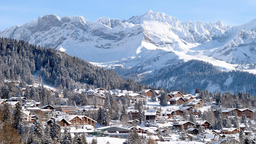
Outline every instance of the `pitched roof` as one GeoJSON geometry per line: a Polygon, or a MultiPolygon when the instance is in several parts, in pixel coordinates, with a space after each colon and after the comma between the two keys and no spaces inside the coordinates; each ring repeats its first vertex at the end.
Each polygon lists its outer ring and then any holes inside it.
{"type": "Polygon", "coordinates": [[[180,99],[184,100],[183,101],[185,100],[181,97],[174,97],[169,100],[170,101],[178,101],[180,99]]]}

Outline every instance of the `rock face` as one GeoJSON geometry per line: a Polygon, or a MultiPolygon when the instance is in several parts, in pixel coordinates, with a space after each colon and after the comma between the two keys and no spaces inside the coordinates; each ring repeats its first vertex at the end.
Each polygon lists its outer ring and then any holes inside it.
{"type": "Polygon", "coordinates": [[[253,68],[256,61],[255,56],[256,52],[255,48],[256,38],[255,40],[256,20],[240,26],[233,27],[226,25],[221,21],[214,23],[205,23],[198,21],[193,22],[189,21],[180,22],[177,18],[169,16],[163,13],[150,11],[140,16],[134,16],[126,20],[112,19],[104,17],[99,19],[95,22],[88,21],[81,16],[67,17],[60,18],[55,15],[46,15],[20,26],[14,26],[5,30],[0,32],[0,37],[7,37],[26,41],[30,43],[42,46],[48,48],[60,49],[73,56],[79,57],[85,60],[107,68],[115,68],[117,72],[123,75],[128,75],[137,76],[138,80],[144,76],[149,74],[153,75],[158,71],[163,68],[174,65],[194,59],[208,62],[221,69],[228,70],[244,69],[253,68]]]}

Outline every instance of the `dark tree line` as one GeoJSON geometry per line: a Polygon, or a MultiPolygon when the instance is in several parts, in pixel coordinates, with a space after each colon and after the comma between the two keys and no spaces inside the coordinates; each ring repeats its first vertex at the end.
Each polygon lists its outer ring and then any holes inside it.
{"type": "Polygon", "coordinates": [[[211,64],[201,61],[196,60],[192,60],[187,62],[179,64],[172,66],[166,67],[156,72],[157,75],[152,76],[149,78],[142,81],[142,83],[157,87],[162,87],[162,88],[174,90],[183,88],[186,92],[190,93],[194,92],[197,87],[201,90],[206,90],[208,86],[219,86],[220,90],[224,92],[227,91],[231,91],[235,93],[241,92],[248,93],[252,95],[256,95],[256,83],[254,82],[256,79],[256,75],[247,72],[235,71],[226,72],[218,69],[211,64]],[[161,83],[158,82],[161,81],[161,83]]]}
{"type": "Polygon", "coordinates": [[[108,89],[113,89],[117,88],[131,90],[139,91],[142,86],[130,80],[126,80],[122,79],[119,75],[112,70],[106,70],[102,68],[97,67],[87,62],[76,57],[73,57],[65,53],[52,49],[46,49],[39,46],[28,44],[27,42],[4,38],[0,38],[0,79],[22,80],[28,84],[32,84],[34,80],[33,76],[40,76],[44,82],[51,85],[58,86],[71,90],[75,88],[78,84],[82,84],[93,85],[97,87],[102,87],[108,89]]]}

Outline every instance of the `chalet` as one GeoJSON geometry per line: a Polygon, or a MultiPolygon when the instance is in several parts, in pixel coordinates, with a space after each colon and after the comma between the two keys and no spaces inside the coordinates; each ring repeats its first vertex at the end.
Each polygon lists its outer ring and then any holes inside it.
{"type": "Polygon", "coordinates": [[[231,115],[233,113],[237,113],[237,116],[240,117],[243,115],[244,115],[248,118],[252,118],[254,114],[255,113],[251,110],[247,108],[242,109],[232,108],[228,108],[226,109],[222,109],[222,114],[225,115],[231,115]]]}
{"type": "Polygon", "coordinates": [[[221,133],[222,134],[235,134],[239,133],[239,130],[236,128],[222,128],[221,133]]]}
{"type": "Polygon", "coordinates": [[[175,90],[171,91],[171,92],[167,94],[170,98],[177,97],[183,97],[183,95],[180,91],[175,90]]]}
{"type": "Polygon", "coordinates": [[[72,126],[83,125],[87,125],[85,124],[91,125],[95,127],[95,125],[96,121],[86,116],[71,115],[67,115],[65,116],[61,116],[57,118],[56,117],[56,121],[58,121],[62,127],[67,126],[67,127],[72,126]]]}
{"type": "Polygon", "coordinates": [[[196,121],[196,126],[198,129],[201,125],[202,126],[206,129],[209,129],[211,125],[208,121],[204,120],[205,121],[196,121]]]}
{"type": "Polygon", "coordinates": [[[183,111],[181,110],[176,110],[171,112],[171,116],[177,115],[182,116],[183,116],[183,111]]]}
{"type": "Polygon", "coordinates": [[[204,101],[200,99],[195,99],[185,105],[195,108],[199,108],[203,107],[204,103],[204,101]]]}
{"type": "Polygon", "coordinates": [[[248,118],[252,118],[254,113],[253,111],[247,108],[243,109],[238,109],[237,114],[240,118],[242,115],[244,115],[248,118]]]}
{"type": "Polygon", "coordinates": [[[199,134],[199,130],[195,128],[188,128],[187,131],[188,134],[198,135],[199,134]]]}
{"type": "MultiPolygon", "coordinates": [[[[145,89],[141,91],[138,93],[147,97],[151,97],[153,92],[153,90],[149,89],[145,89]]],[[[157,94],[156,95],[157,97],[157,94]]]]}
{"type": "Polygon", "coordinates": [[[94,90],[90,89],[86,91],[85,92],[86,97],[87,95],[88,103],[89,105],[102,106],[104,105],[105,97],[102,93],[102,95],[95,92],[94,90]]]}
{"type": "Polygon", "coordinates": [[[147,100],[149,99],[145,96],[141,95],[133,95],[131,99],[132,104],[133,103],[146,101],[145,102],[149,101],[147,100]]]}
{"type": "Polygon", "coordinates": [[[132,120],[134,120],[138,119],[138,110],[131,110],[127,112],[129,113],[127,114],[130,114],[132,116],[132,120]]]}
{"type": "Polygon", "coordinates": [[[49,105],[45,105],[40,108],[42,109],[48,109],[52,111],[56,110],[55,109],[53,106],[49,105]]]}
{"type": "Polygon", "coordinates": [[[188,113],[192,113],[193,109],[194,108],[189,106],[185,106],[180,109],[183,111],[184,111],[184,110],[188,112],[188,113]]]}
{"type": "Polygon", "coordinates": [[[192,97],[192,95],[184,95],[183,99],[184,99],[186,103],[190,102],[196,98],[192,97]]]}
{"type": "Polygon", "coordinates": [[[169,100],[171,106],[172,105],[178,105],[185,104],[185,100],[181,97],[174,97],[169,100]]]}
{"type": "Polygon", "coordinates": [[[194,123],[187,121],[183,121],[179,122],[175,122],[173,123],[173,127],[177,129],[181,129],[181,128],[183,124],[184,129],[187,130],[189,126],[190,127],[191,127],[195,125],[194,123]]]}
{"type": "Polygon", "coordinates": [[[145,112],[145,116],[147,121],[155,121],[155,120],[157,117],[157,111],[154,109],[150,109],[145,112]]]}
{"type": "Polygon", "coordinates": [[[239,110],[235,108],[226,108],[228,109],[223,109],[221,110],[223,115],[231,115],[233,113],[239,113],[237,111],[239,110]]]}
{"type": "Polygon", "coordinates": [[[137,119],[133,120],[129,120],[128,123],[130,126],[136,126],[139,122],[139,120],[137,119]]]}

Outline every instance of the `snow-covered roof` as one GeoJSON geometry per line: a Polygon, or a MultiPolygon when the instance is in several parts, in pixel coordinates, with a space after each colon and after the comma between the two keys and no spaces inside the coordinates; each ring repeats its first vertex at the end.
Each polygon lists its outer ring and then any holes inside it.
{"type": "Polygon", "coordinates": [[[130,131],[130,129],[124,127],[116,126],[105,126],[107,127],[103,127],[97,128],[97,130],[101,130],[112,131],[130,131]]]}
{"type": "Polygon", "coordinates": [[[13,107],[18,103],[20,102],[18,101],[7,101],[6,103],[11,105],[13,107]]]}
{"type": "Polygon", "coordinates": [[[169,100],[170,101],[178,101],[180,99],[185,100],[181,97],[174,97],[169,100]]]}
{"type": "Polygon", "coordinates": [[[174,95],[178,93],[180,93],[180,91],[176,90],[172,91],[168,94],[174,95]]]}
{"type": "Polygon", "coordinates": [[[238,109],[243,112],[244,111],[246,110],[253,111],[248,108],[244,108],[242,109],[238,109]]]}
{"type": "Polygon", "coordinates": [[[236,109],[237,108],[226,108],[228,109],[224,109],[220,110],[223,112],[221,113],[227,113],[232,111],[236,109]]]}
{"type": "Polygon", "coordinates": [[[186,105],[195,105],[199,103],[200,101],[204,101],[200,99],[195,99],[193,100],[186,105]]]}
{"type": "Polygon", "coordinates": [[[231,132],[235,130],[236,130],[240,131],[236,128],[222,128],[222,130],[220,131],[225,132],[231,132]]]}
{"type": "Polygon", "coordinates": [[[199,120],[201,121],[196,121],[196,124],[201,125],[205,123],[206,122],[210,123],[208,121],[204,120],[199,120]]]}

